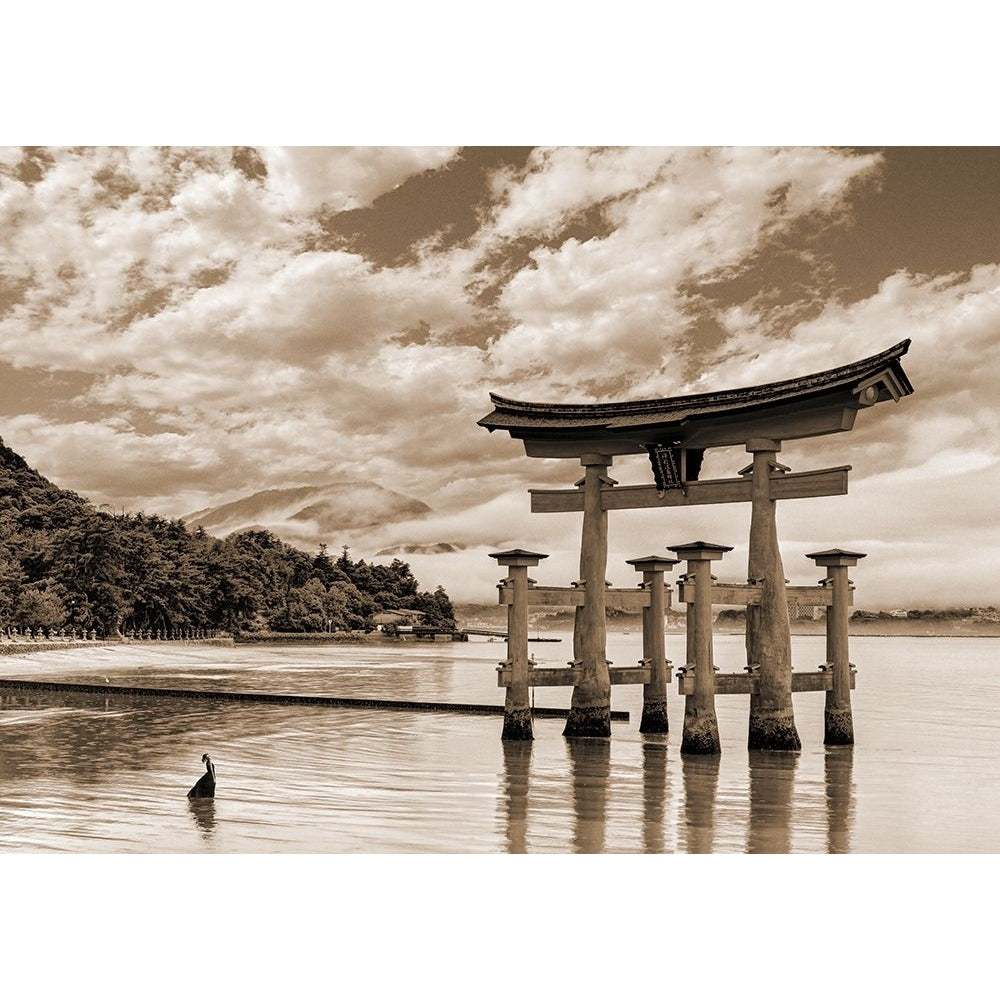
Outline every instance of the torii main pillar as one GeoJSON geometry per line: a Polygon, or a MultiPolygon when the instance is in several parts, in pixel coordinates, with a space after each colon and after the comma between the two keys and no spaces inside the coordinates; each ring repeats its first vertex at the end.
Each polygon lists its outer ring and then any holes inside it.
{"type": "Polygon", "coordinates": [[[790,626],[784,573],[776,527],[776,501],[770,498],[770,471],[777,466],[776,456],[781,443],[764,437],[747,440],[746,448],[753,456],[751,508],[748,566],[748,582],[761,586],[760,604],[748,606],[746,621],[747,662],[759,675],[759,694],[751,695],[748,740],[748,750],[797,751],[802,747],[795,725],[791,693],[792,662],[790,626]]]}
{"type": "Polygon", "coordinates": [[[581,484],[583,491],[583,517],[580,562],[580,584],[585,590],[585,605],[576,608],[573,643],[573,664],[582,669],[581,680],[574,686],[570,709],[564,732],[565,737],[607,737],[611,736],[610,719],[610,679],[606,654],[606,602],[605,597],[608,543],[608,516],[602,502],[602,487],[615,484],[606,474],[613,460],[608,454],[583,454],[579,460],[586,470],[581,484]]]}

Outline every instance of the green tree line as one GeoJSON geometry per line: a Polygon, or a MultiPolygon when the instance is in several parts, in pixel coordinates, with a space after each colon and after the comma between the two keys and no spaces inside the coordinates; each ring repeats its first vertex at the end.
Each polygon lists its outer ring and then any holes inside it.
{"type": "Polygon", "coordinates": [[[262,630],[302,632],[364,628],[374,613],[395,608],[423,611],[423,624],[454,628],[454,612],[447,594],[440,586],[432,593],[420,590],[408,564],[396,558],[387,566],[352,560],[346,545],[335,561],[322,545],[315,554],[305,553],[264,530],[246,530],[219,540],[198,527],[191,531],[182,520],[138,513],[101,511],[75,493],[57,488],[0,441],[0,627],[92,629],[105,636],[135,630],[220,629],[235,632],[262,630]]]}

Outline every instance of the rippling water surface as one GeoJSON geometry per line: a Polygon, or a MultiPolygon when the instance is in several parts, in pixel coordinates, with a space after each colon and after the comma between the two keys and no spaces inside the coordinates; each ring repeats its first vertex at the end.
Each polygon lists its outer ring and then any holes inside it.
{"type": "MultiPolygon", "coordinates": [[[[1000,847],[1000,734],[995,719],[1000,700],[1000,639],[853,637],[851,654],[860,669],[854,699],[856,747],[823,749],[823,695],[796,694],[796,720],[804,749],[798,754],[747,753],[747,697],[716,699],[724,753],[715,759],[680,758],[683,698],[670,693],[670,736],[640,735],[641,686],[615,687],[612,707],[631,712],[629,723],[614,723],[611,740],[564,740],[562,719],[536,719],[533,744],[502,744],[501,717],[75,694],[6,693],[0,700],[0,850],[44,852],[412,853],[735,852],[993,853],[1000,847]],[[203,751],[217,763],[216,799],[190,803],[185,793],[200,775],[203,751]]],[[[475,640],[467,643],[292,647],[124,646],[3,658],[0,676],[131,685],[503,704],[494,669],[505,645],[475,640]]],[[[742,637],[716,636],[716,661],[723,670],[741,670],[742,637]]],[[[796,667],[812,670],[823,658],[823,638],[794,637],[796,667]]],[[[638,635],[609,635],[609,657],[620,666],[641,656],[638,635]]],[[[572,653],[567,633],[561,643],[531,644],[539,664],[562,665],[572,653]]],[[[535,704],[568,708],[570,689],[538,689],[535,704]]],[[[683,637],[668,636],[668,657],[682,660],[683,637]]]]}

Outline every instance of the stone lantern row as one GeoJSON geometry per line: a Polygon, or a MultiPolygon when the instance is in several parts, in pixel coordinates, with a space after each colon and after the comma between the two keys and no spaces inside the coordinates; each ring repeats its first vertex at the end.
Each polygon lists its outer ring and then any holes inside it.
{"type": "Polygon", "coordinates": [[[119,633],[113,637],[99,636],[96,630],[75,627],[43,628],[32,629],[31,627],[5,626],[0,631],[0,639],[11,641],[25,640],[38,641],[95,641],[101,638],[111,641],[132,640],[147,641],[198,639],[213,638],[217,636],[219,630],[197,627],[187,627],[172,629],[149,629],[129,630],[124,633],[119,633]]]}
{"type": "MultiPolygon", "coordinates": [[[[679,585],[678,599],[687,606],[685,665],[677,670],[678,691],[685,696],[682,754],[718,754],[721,749],[715,706],[716,694],[749,694],[753,712],[754,700],[762,698],[759,664],[749,663],[744,674],[720,674],[713,663],[713,604],[745,605],[749,612],[762,606],[762,579],[742,584],[718,584],[710,566],[733,548],[700,540],[667,547],[677,558],[653,555],[626,560],[643,577],[638,589],[604,589],[606,601],[621,606],[642,609],[643,628],[642,657],[637,668],[615,668],[603,657],[609,684],[642,683],[643,705],[640,732],[667,733],[667,687],[671,663],[665,656],[664,620],[672,592],[663,577],[683,560],[687,564],[679,585]]],[[[508,607],[507,659],[500,664],[497,683],[506,689],[503,740],[529,740],[533,738],[529,689],[538,686],[576,686],[587,681],[574,636],[574,658],[566,668],[535,668],[528,654],[528,608],[539,605],[586,606],[585,581],[577,581],[570,587],[539,587],[527,572],[549,556],[519,548],[490,554],[509,573],[498,585],[500,603],[508,607]]],[[[824,742],[828,745],[852,745],[854,741],[850,690],[854,687],[854,669],[848,654],[848,620],[853,588],[846,571],[866,555],[837,548],[806,555],[827,572],[817,587],[784,587],[787,603],[820,605],[826,608],[826,660],[817,671],[795,671],[785,680],[791,692],[823,690],[826,694],[824,742]]]]}
{"type": "Polygon", "coordinates": [[[88,630],[83,628],[71,627],[49,628],[38,627],[36,630],[28,626],[22,628],[18,626],[5,626],[2,630],[2,638],[15,641],[19,639],[39,641],[51,641],[96,640],[98,636],[97,632],[93,629],[88,630]]]}

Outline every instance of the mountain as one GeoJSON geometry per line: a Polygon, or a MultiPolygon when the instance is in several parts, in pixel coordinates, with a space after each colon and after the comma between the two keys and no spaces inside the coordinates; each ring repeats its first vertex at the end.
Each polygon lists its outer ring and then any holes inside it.
{"type": "Polygon", "coordinates": [[[337,543],[343,532],[375,528],[385,524],[422,518],[432,510],[419,500],[386,489],[374,483],[341,482],[332,484],[265,490],[216,507],[202,509],[182,518],[190,527],[200,525],[210,534],[223,535],[251,528],[262,528],[293,544],[337,543]]]}

